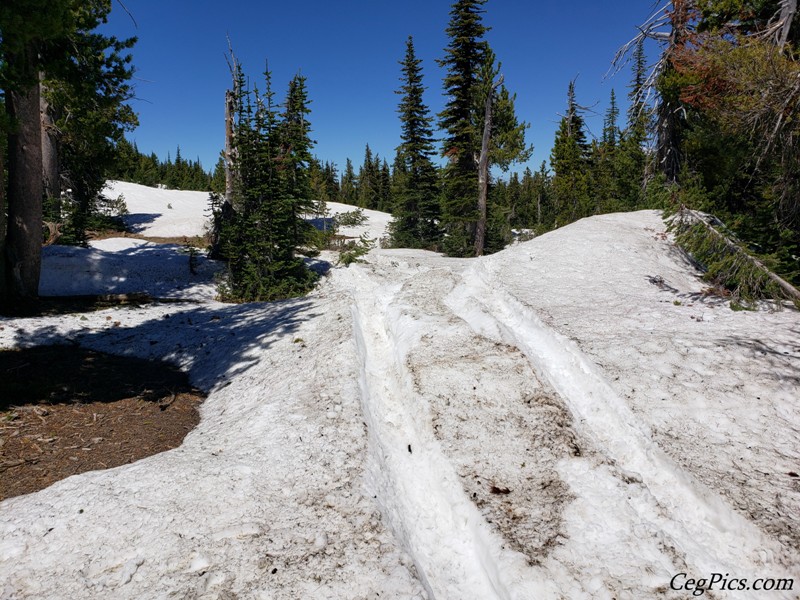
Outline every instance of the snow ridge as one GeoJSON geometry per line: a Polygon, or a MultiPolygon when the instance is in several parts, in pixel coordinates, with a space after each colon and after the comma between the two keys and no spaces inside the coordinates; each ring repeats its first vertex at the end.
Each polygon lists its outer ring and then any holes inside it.
{"type": "MultiPolygon", "coordinates": [[[[387,317],[387,309],[393,296],[401,286],[381,287],[371,282],[362,269],[348,269],[347,274],[360,280],[353,288],[361,291],[354,299],[353,313],[354,331],[361,371],[360,381],[363,409],[368,426],[373,491],[396,535],[414,559],[419,577],[431,598],[510,600],[514,597],[505,585],[497,556],[502,542],[492,533],[474,505],[466,496],[451,463],[444,457],[434,436],[427,415],[412,414],[420,407],[408,406],[407,398],[412,397],[411,380],[399,351],[397,324],[387,317]]],[[[402,335],[409,335],[408,323],[403,323],[402,335]]]]}
{"type": "Polygon", "coordinates": [[[577,420],[577,426],[585,431],[620,469],[626,479],[641,486],[645,502],[637,505],[642,521],[650,521],[671,537],[677,547],[685,553],[687,562],[706,573],[722,569],[755,577],[767,566],[773,571],[782,570],[773,559],[782,553],[780,548],[765,536],[754,524],[735,512],[717,496],[697,483],[658,448],[631,411],[595,366],[581,352],[573,342],[548,327],[522,302],[491,281],[486,261],[476,263],[465,271],[463,281],[444,301],[479,333],[517,346],[526,354],[534,367],[566,401],[577,420]]]}

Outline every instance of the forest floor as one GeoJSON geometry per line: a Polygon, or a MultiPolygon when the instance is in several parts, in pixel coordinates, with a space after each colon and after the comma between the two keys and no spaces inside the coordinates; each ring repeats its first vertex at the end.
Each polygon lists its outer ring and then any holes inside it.
{"type": "Polygon", "coordinates": [[[57,345],[0,351],[0,500],[41,490],[67,477],[92,470],[113,468],[179,446],[188,432],[200,421],[198,409],[206,394],[191,386],[185,373],[165,363],[112,355],[68,345],[57,345]]]}

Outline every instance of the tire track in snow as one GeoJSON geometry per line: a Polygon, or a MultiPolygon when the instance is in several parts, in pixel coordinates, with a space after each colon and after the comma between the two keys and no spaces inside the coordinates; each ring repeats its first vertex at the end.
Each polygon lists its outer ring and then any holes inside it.
{"type": "Polygon", "coordinates": [[[461,283],[444,301],[477,332],[488,337],[516,345],[526,354],[535,368],[565,400],[576,418],[576,426],[583,428],[631,480],[640,482],[641,492],[647,503],[639,509],[642,521],[650,521],[672,538],[691,566],[705,573],[722,571],[755,577],[783,570],[775,560],[782,550],[765,536],[757,527],[688,475],[662,451],[645,431],[625,402],[573,342],[547,327],[531,309],[490,281],[483,262],[466,269],[461,283]]]}
{"type": "Polygon", "coordinates": [[[361,372],[360,381],[364,417],[367,421],[371,459],[369,484],[396,535],[414,559],[419,576],[432,599],[511,600],[519,596],[508,591],[498,559],[502,540],[492,533],[477,509],[466,496],[457,473],[441,451],[428,420],[416,413],[409,400],[413,395],[413,382],[398,351],[397,333],[387,318],[386,310],[400,286],[381,286],[370,279],[363,268],[349,268],[343,276],[355,279],[349,289],[354,289],[353,326],[361,372]]]}

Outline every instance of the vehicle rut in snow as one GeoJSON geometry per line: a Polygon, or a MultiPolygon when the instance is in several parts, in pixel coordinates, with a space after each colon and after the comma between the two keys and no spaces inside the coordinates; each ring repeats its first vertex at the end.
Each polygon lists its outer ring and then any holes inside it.
{"type": "Polygon", "coordinates": [[[687,563],[699,569],[734,572],[754,576],[766,569],[782,570],[774,560],[781,550],[753,524],[734,511],[716,495],[680,469],[654,442],[630,409],[605,379],[600,370],[587,359],[573,342],[548,327],[523,303],[492,282],[483,262],[477,263],[465,271],[462,284],[444,301],[477,331],[491,338],[516,345],[526,354],[534,367],[565,400],[576,420],[576,427],[595,442],[596,446],[640,489],[640,501],[636,509],[643,520],[667,535],[682,552],[687,563]]]}
{"type": "Polygon", "coordinates": [[[495,556],[501,543],[489,530],[475,506],[467,499],[454,468],[443,455],[433,434],[427,415],[414,414],[414,406],[406,400],[412,393],[410,377],[397,350],[399,342],[386,316],[386,309],[399,286],[380,285],[372,281],[362,268],[348,270],[347,276],[359,279],[353,309],[354,329],[361,371],[361,385],[363,409],[369,432],[370,460],[369,484],[393,530],[414,560],[420,577],[432,598],[485,599],[509,600],[513,598],[502,581],[502,574],[495,556]]]}

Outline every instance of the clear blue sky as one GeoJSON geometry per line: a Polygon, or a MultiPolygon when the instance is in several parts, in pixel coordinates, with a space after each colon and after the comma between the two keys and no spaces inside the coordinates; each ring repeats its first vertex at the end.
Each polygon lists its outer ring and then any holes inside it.
{"type": "MultiPolygon", "coordinates": [[[[173,157],[178,144],[185,159],[200,159],[206,170],[213,168],[223,144],[224,93],[231,81],[225,58],[228,34],[247,74],[258,84],[268,59],[277,96],[282,99],[289,80],[298,71],[307,76],[316,156],[335,162],[341,171],[348,156],[357,168],[362,162],[366,144],[391,163],[400,136],[397,110],[400,67],[408,34],[414,37],[418,58],[422,59],[427,104],[435,114],[443,107],[442,71],[435,62],[444,55],[450,0],[361,0],[338,2],[323,0],[296,1],[122,0],[136,21],[136,26],[116,1],[105,31],[120,37],[138,36],[134,52],[136,98],[132,103],[141,125],[127,136],[144,152],[173,157]]],[[[534,169],[549,156],[560,113],[564,112],[568,82],[575,77],[579,104],[593,107],[598,116],[586,115],[592,134],[599,136],[611,88],[615,88],[624,116],[630,73],[628,66],[613,78],[605,79],[616,50],[636,34],[635,26],[643,22],[655,8],[651,0],[560,0],[488,0],[483,22],[492,28],[486,36],[501,63],[507,88],[517,95],[517,116],[530,124],[526,139],[536,147],[529,165],[534,169]]]]}

